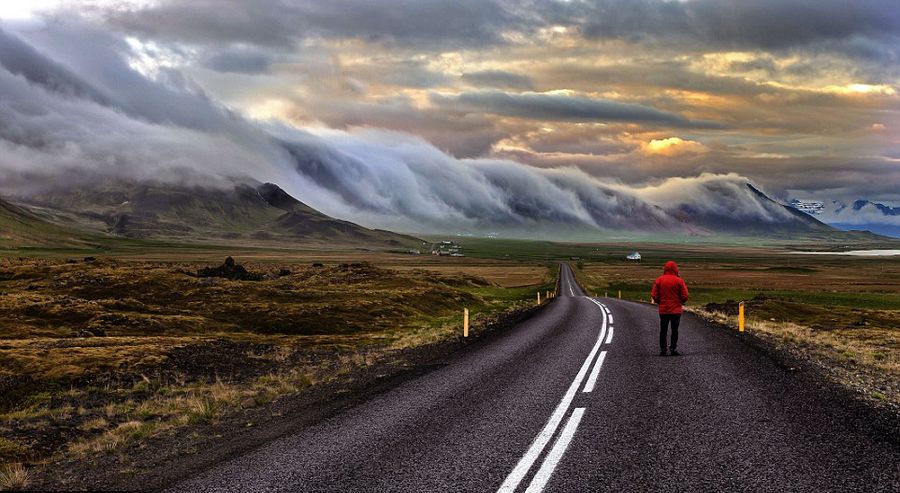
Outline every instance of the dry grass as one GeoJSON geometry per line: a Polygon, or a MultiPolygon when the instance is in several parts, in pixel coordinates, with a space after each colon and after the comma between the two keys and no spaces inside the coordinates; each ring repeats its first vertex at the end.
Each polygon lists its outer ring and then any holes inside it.
{"type": "Polygon", "coordinates": [[[274,400],[280,396],[298,391],[311,385],[313,380],[310,376],[296,370],[264,375],[249,383],[229,384],[219,380],[211,384],[176,388],[168,387],[157,387],[153,396],[141,401],[128,400],[117,404],[111,403],[103,406],[103,416],[97,416],[83,422],[78,428],[89,433],[86,438],[70,443],[67,449],[67,456],[74,457],[112,450],[137,442],[178,426],[189,425],[214,424],[222,414],[237,407],[255,406],[274,400]]]}
{"type": "Polygon", "coordinates": [[[5,490],[18,490],[25,489],[29,483],[29,474],[26,468],[21,463],[14,463],[12,464],[8,464],[0,465],[0,489],[5,490]]]}
{"type": "Polygon", "coordinates": [[[493,314],[517,307],[552,279],[547,269],[510,264],[500,266],[476,260],[463,264],[456,259],[448,270],[447,259],[380,256],[406,270],[383,269],[367,264],[335,264],[336,257],[327,265],[293,264],[278,256],[243,265],[264,278],[255,282],[197,278],[187,274],[213,262],[167,262],[102,259],[90,262],[59,259],[0,259],[0,319],[0,432],[7,442],[0,441],[0,462],[37,461],[87,458],[93,454],[126,448],[181,426],[215,424],[234,409],[258,406],[377,363],[398,349],[419,346],[457,336],[463,306],[471,309],[473,326],[493,314]],[[430,266],[441,267],[440,272],[421,269],[430,266]],[[526,284],[513,290],[500,287],[526,284]]]}

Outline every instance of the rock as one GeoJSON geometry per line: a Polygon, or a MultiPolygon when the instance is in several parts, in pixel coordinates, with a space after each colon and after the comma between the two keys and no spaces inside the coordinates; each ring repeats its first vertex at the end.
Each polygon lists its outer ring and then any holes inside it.
{"type": "Polygon", "coordinates": [[[245,409],[255,407],[256,404],[254,399],[252,397],[248,397],[248,398],[243,399],[240,404],[241,407],[245,409]]]}
{"type": "Polygon", "coordinates": [[[291,275],[292,273],[289,269],[283,268],[281,268],[278,273],[279,276],[282,277],[291,275]]]}
{"type": "Polygon", "coordinates": [[[257,281],[262,279],[261,275],[248,272],[244,267],[236,263],[233,258],[229,256],[222,265],[216,268],[208,267],[197,271],[197,276],[202,278],[207,277],[219,277],[234,280],[238,280],[257,281]]]}
{"type": "Polygon", "coordinates": [[[106,337],[107,334],[105,330],[101,328],[97,327],[92,327],[94,328],[89,328],[88,330],[93,336],[100,337],[106,337]]]}

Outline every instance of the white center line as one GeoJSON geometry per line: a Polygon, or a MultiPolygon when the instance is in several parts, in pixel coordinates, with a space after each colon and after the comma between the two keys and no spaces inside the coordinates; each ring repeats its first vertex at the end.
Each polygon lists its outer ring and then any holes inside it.
{"type": "Polygon", "coordinates": [[[601,351],[596,361],[584,387],[583,392],[588,393],[592,392],[594,388],[601,368],[606,356],[607,351],[601,351]]]}
{"type": "Polygon", "coordinates": [[[606,329],[606,316],[602,320],[601,333],[578,373],[546,424],[536,437],[529,448],[499,488],[497,492],[514,492],[520,483],[551,439],[562,421],[594,359],[603,341],[602,336],[606,329]]]}
{"type": "Polygon", "coordinates": [[[611,324],[609,327],[609,331],[606,338],[605,343],[606,344],[611,344],[613,337],[614,328],[611,324]]]}
{"type": "Polygon", "coordinates": [[[541,492],[546,485],[560,460],[565,452],[575,433],[585,411],[585,408],[576,408],[567,422],[562,432],[535,475],[525,493],[536,493],[541,492]]]}

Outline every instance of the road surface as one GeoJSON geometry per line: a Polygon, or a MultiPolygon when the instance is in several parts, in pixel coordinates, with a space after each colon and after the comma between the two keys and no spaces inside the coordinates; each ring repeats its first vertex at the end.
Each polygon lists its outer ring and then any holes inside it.
{"type": "Polygon", "coordinates": [[[658,357],[658,320],[653,306],[605,298],[591,299],[579,288],[569,267],[562,266],[559,295],[533,317],[504,334],[480,342],[444,358],[430,371],[322,422],[233,459],[173,486],[172,491],[549,491],[900,491],[900,448],[896,432],[873,431],[856,405],[851,405],[718,328],[689,315],[681,322],[680,357],[658,357]]]}

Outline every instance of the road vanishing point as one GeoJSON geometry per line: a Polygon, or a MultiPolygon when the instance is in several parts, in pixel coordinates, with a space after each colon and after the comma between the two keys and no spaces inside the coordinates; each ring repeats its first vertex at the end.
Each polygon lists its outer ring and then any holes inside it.
{"type": "Polygon", "coordinates": [[[606,298],[591,298],[579,287],[568,264],[561,265],[559,295],[514,329],[478,341],[435,362],[432,369],[357,405],[173,485],[170,491],[367,491],[579,492],[591,491],[900,491],[900,448],[896,425],[873,427],[861,405],[782,364],[729,331],[686,313],[680,329],[679,357],[658,357],[658,319],[655,306],[606,298]]]}

